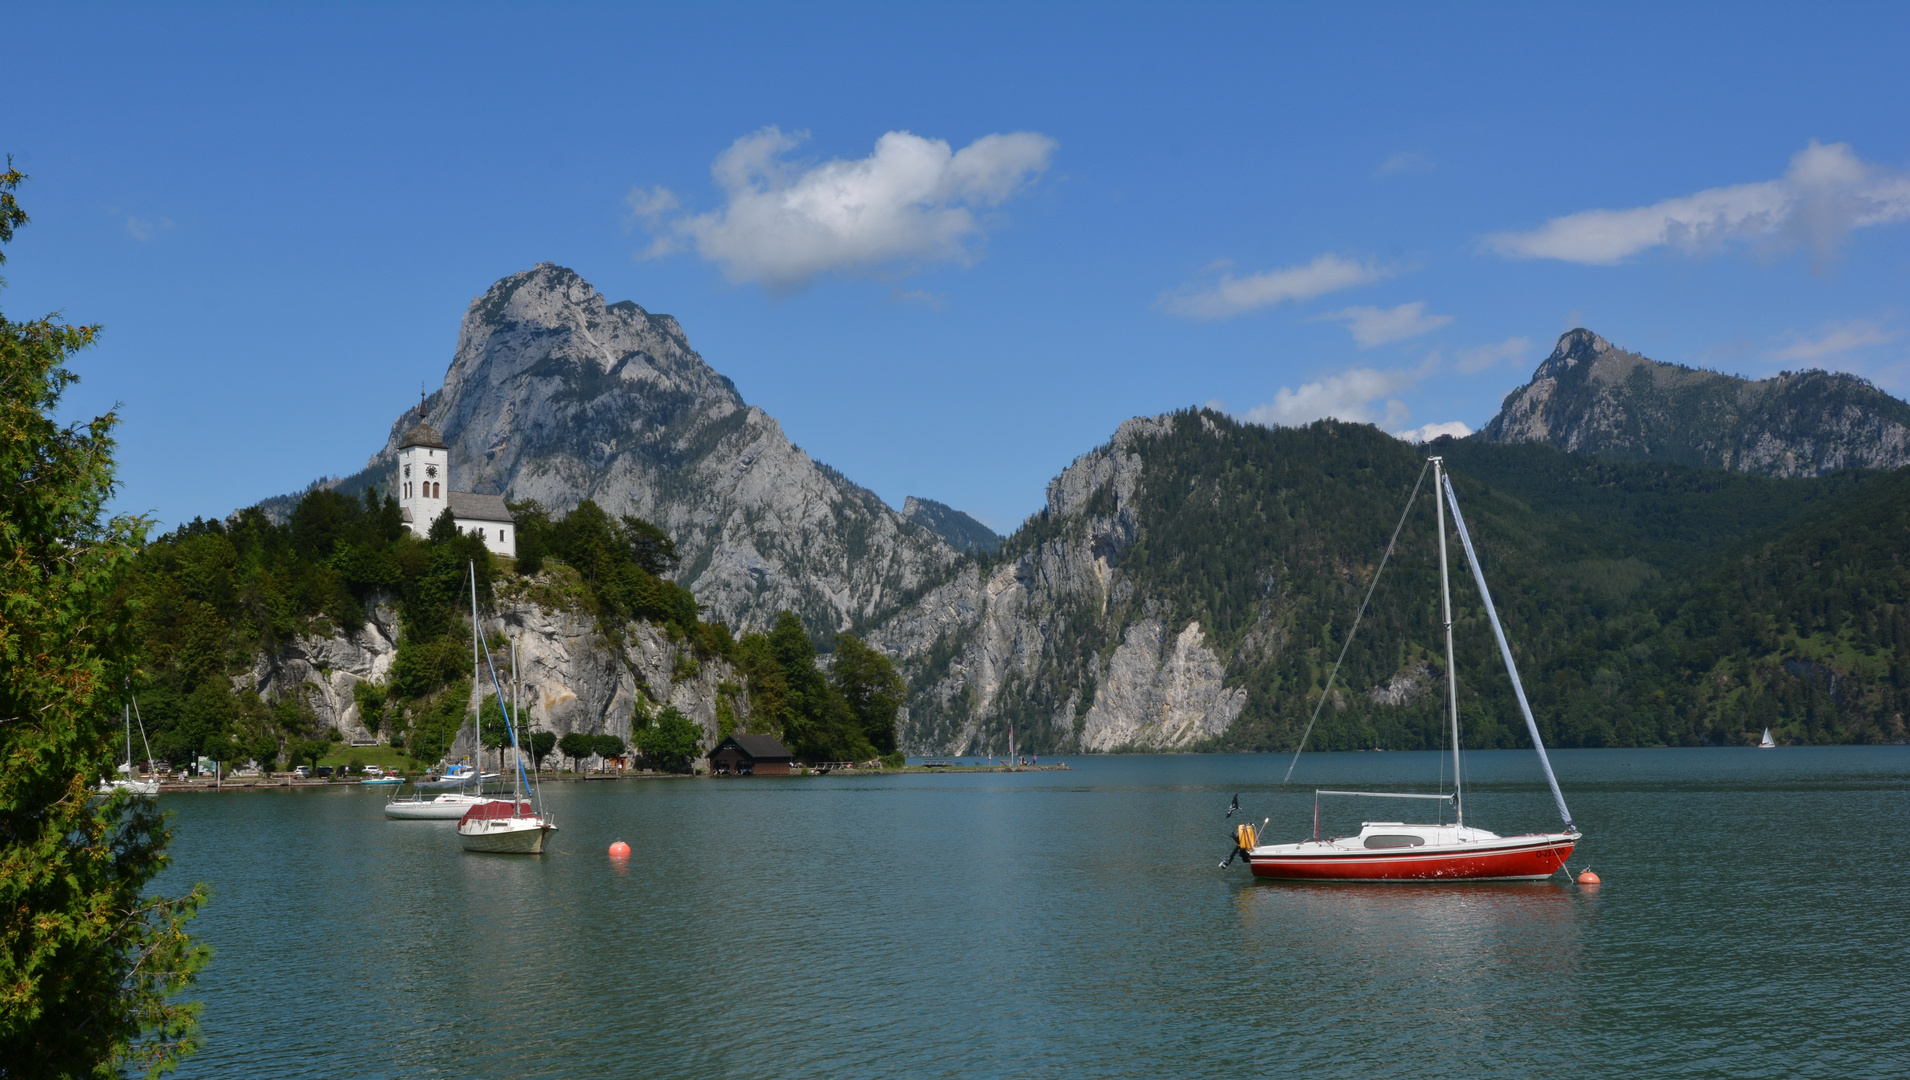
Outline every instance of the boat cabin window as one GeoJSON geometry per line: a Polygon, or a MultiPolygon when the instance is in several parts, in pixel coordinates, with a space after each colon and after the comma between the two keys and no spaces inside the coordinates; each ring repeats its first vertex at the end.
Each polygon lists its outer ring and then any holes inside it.
{"type": "Polygon", "coordinates": [[[1422,836],[1404,834],[1375,834],[1365,838],[1364,847],[1368,849],[1380,849],[1424,846],[1425,842],[1422,836]]]}

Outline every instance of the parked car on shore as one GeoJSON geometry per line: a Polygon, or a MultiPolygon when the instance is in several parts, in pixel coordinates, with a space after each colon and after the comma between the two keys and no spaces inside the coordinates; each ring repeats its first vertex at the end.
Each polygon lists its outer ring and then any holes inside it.
{"type": "Polygon", "coordinates": [[[292,772],[293,776],[299,779],[306,779],[310,777],[310,772],[309,767],[301,765],[295,768],[292,772]]]}

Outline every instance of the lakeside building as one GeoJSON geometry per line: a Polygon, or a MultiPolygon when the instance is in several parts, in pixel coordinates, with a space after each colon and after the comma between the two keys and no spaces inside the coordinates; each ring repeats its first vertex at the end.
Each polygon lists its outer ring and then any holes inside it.
{"type": "Polygon", "coordinates": [[[438,432],[423,420],[402,437],[398,454],[399,474],[399,503],[404,521],[416,537],[426,537],[434,523],[448,508],[460,533],[477,534],[493,554],[515,558],[515,521],[501,496],[451,490],[449,451],[438,432]]]}
{"type": "Polygon", "coordinates": [[[792,772],[793,754],[774,736],[765,734],[732,734],[721,741],[708,755],[712,771],[719,775],[788,775],[792,772]]]}

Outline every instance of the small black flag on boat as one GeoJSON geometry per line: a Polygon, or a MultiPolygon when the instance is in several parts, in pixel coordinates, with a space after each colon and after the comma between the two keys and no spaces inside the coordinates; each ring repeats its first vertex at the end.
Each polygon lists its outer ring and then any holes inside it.
{"type": "Polygon", "coordinates": [[[1240,809],[1237,792],[1233,797],[1232,801],[1226,815],[1227,818],[1231,818],[1240,809]]]}

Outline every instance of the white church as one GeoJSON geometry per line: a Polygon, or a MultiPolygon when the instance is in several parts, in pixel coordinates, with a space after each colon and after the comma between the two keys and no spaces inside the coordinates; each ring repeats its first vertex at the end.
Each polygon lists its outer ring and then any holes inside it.
{"type": "Polygon", "coordinates": [[[451,490],[449,451],[438,432],[423,420],[402,437],[398,454],[399,476],[399,501],[403,519],[416,537],[426,537],[435,521],[449,508],[459,532],[477,534],[493,554],[515,558],[515,522],[502,497],[451,490]]]}

